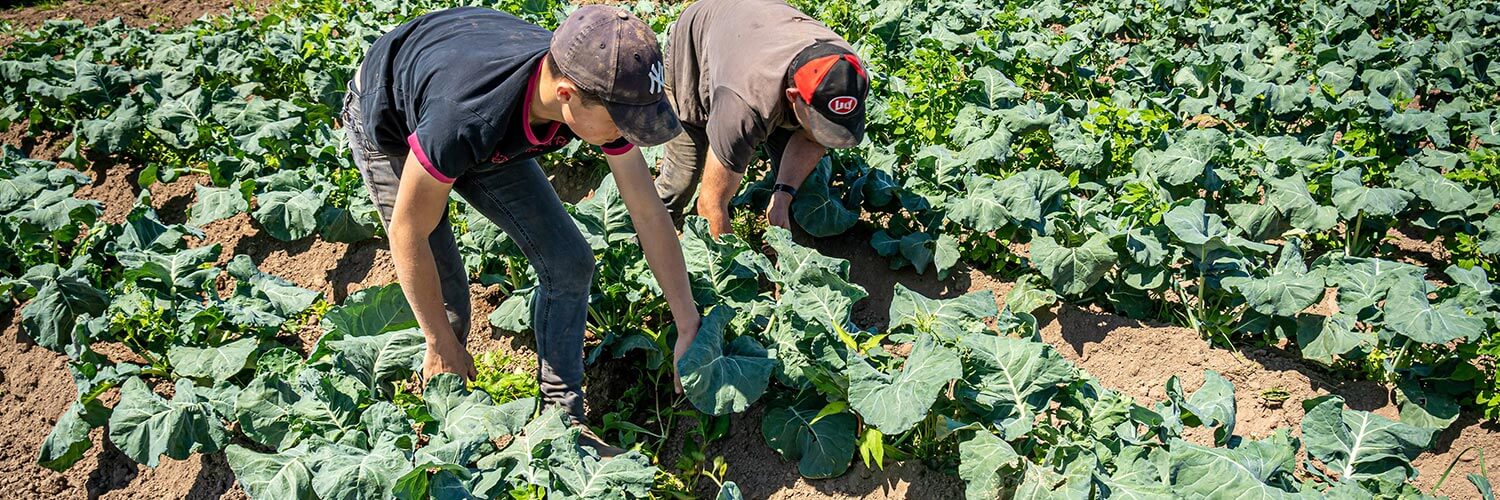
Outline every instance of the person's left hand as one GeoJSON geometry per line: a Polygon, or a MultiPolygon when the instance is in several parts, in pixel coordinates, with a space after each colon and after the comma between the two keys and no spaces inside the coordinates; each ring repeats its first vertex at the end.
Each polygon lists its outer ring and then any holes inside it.
{"type": "Polygon", "coordinates": [[[673,364],[672,364],[675,394],[683,394],[683,389],[680,376],[678,370],[678,363],[690,348],[698,332],[699,321],[694,321],[693,324],[684,324],[680,322],[677,324],[678,334],[673,351],[673,364]]]}
{"type": "Polygon", "coordinates": [[[766,214],[769,224],[786,229],[790,229],[790,206],[793,200],[792,195],[783,191],[777,191],[772,196],[766,214]]]}

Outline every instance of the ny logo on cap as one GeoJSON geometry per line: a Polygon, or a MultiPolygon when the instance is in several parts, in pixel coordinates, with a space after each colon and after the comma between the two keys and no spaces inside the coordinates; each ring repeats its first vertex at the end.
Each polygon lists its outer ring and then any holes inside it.
{"type": "Polygon", "coordinates": [[[858,99],[851,96],[841,96],[831,99],[828,105],[829,110],[834,113],[840,115],[846,115],[854,111],[858,104],[858,99]]]}
{"type": "Polygon", "coordinates": [[[664,68],[662,63],[658,60],[651,68],[649,72],[651,91],[654,95],[660,93],[664,87],[664,68]]]}

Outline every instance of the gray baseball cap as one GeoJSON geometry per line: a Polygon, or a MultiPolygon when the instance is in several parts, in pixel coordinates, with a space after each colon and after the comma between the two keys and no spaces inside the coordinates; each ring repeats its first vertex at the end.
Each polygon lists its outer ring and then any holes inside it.
{"type": "Polygon", "coordinates": [[[563,74],[585,91],[600,97],[612,118],[626,139],[639,146],[653,146],[667,142],[681,132],[682,128],[666,96],[663,58],[654,33],[646,23],[624,10],[604,5],[587,5],[579,8],[563,21],[554,34],[551,44],[551,54],[563,74]]]}

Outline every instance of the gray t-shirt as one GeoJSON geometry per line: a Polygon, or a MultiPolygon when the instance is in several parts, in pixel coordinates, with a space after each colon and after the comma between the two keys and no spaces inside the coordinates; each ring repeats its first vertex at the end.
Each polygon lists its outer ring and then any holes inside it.
{"type": "Polygon", "coordinates": [[[780,0],[699,0],[682,13],[671,32],[668,44],[666,65],[674,106],[682,123],[704,128],[714,154],[732,170],[743,171],[759,145],[776,129],[799,127],[785,97],[788,66],[803,49],[819,41],[826,41],[848,48],[849,44],[829,28],[780,0]]]}

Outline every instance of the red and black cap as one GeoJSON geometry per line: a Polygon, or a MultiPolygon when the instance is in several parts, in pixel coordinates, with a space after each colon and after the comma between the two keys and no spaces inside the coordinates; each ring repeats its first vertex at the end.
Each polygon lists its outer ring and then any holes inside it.
{"type": "Polygon", "coordinates": [[[655,34],[647,24],[624,10],[604,5],[590,5],[578,8],[564,20],[554,34],[551,44],[551,55],[562,73],[586,92],[599,96],[625,139],[638,146],[652,146],[664,143],[679,134],[682,128],[665,94],[665,75],[662,57],[655,34]]]}
{"type": "Polygon", "coordinates": [[[828,147],[837,148],[853,147],[863,140],[865,125],[865,103],[869,88],[869,78],[859,58],[847,49],[827,42],[818,42],[802,50],[789,67],[791,85],[797,88],[799,97],[816,112],[807,118],[813,122],[803,124],[818,142],[828,147]]]}

